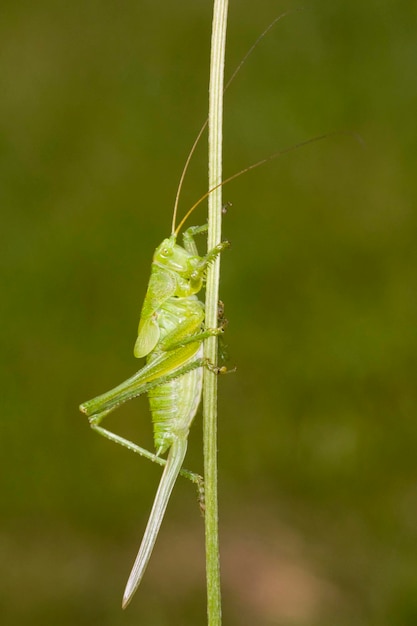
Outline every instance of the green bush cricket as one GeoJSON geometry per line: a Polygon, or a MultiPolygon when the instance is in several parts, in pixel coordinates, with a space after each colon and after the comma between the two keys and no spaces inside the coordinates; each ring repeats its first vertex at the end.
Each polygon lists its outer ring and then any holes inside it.
{"type": "MultiPolygon", "coordinates": [[[[222,334],[223,328],[204,329],[204,304],[196,297],[203,287],[206,268],[230,243],[222,242],[203,256],[199,256],[194,239],[195,235],[207,232],[207,225],[190,227],[183,234],[184,246],[177,244],[179,230],[196,206],[210,194],[214,188],[203,196],[188,212],[169,238],[165,239],[156,250],[153,257],[150,280],[142,309],[134,352],[137,358],[146,357],[146,365],[130,378],[111,390],[79,405],[80,410],[87,415],[92,428],[103,436],[153,461],[165,466],[140,548],[126,587],[123,599],[123,609],[127,606],[139,585],[150,558],[175,481],[180,472],[198,485],[199,491],[203,494],[203,479],[198,475],[181,468],[186,452],[189,429],[200,404],[202,389],[202,367],[205,366],[219,373],[226,368],[218,368],[203,358],[203,340],[208,336],[222,334]],[[123,403],[144,393],[148,393],[153,423],[156,455],[99,425],[107,415],[123,403]],[[169,450],[166,462],[160,455],[169,450]]],[[[284,150],[254,164],[223,181],[221,185],[225,184],[240,175],[288,151],[284,150]]],[[[288,150],[326,137],[325,135],[299,144],[288,150]]],[[[220,304],[219,319],[223,318],[224,304],[220,304]]]]}
{"type": "MultiPolygon", "coordinates": [[[[142,310],[134,353],[137,358],[146,357],[146,365],[133,376],[112,390],[82,404],[79,409],[88,416],[92,428],[104,436],[152,460],[165,463],[164,469],[139,552],[127,584],[123,599],[123,607],[127,606],[140,583],[154,546],[170,495],[186,454],[188,433],[200,403],[202,388],[202,366],[214,367],[203,358],[202,342],[207,336],[220,334],[223,329],[203,329],[204,306],[196,294],[202,289],[206,267],[230,244],[223,242],[203,256],[198,256],[194,236],[207,230],[207,226],[189,228],[184,233],[184,248],[176,243],[178,230],[160,244],[154,253],[150,279],[142,310]],[[101,427],[102,419],[123,402],[148,392],[154,431],[155,455],[101,427]],[[166,462],[159,457],[169,449],[166,462]]],[[[201,477],[185,471],[185,475],[201,486],[201,477]]]]}
{"type": "MultiPolygon", "coordinates": [[[[153,550],[172,490],[179,473],[196,483],[202,500],[204,490],[202,477],[181,468],[186,452],[189,429],[198,409],[202,393],[202,367],[207,367],[217,372],[223,372],[227,368],[219,368],[203,357],[203,340],[209,336],[220,335],[223,330],[223,303],[219,307],[219,328],[204,328],[204,304],[196,297],[203,287],[207,267],[230,243],[222,242],[201,257],[198,253],[194,237],[207,231],[207,225],[189,227],[183,234],[183,247],[177,243],[179,232],[195,208],[216,189],[241,175],[293,149],[324,138],[328,135],[313,138],[271,155],[234,174],[206,193],[192,206],[177,227],[176,220],[179,197],[186,171],[197,144],[206,126],[207,120],[200,131],[187,158],[180,180],[174,206],[171,235],[158,246],[153,257],[150,279],[142,308],[134,353],[137,358],[146,357],[146,363],[136,374],[109,391],[81,404],[79,409],[88,417],[91,427],[101,435],[165,467],[163,472],[140,547],[124,592],[122,607],[126,609],[140,583],[153,550]],[[148,394],[153,423],[155,454],[102,427],[101,423],[105,417],[123,403],[144,393],[148,394]],[[160,456],[168,451],[167,460],[160,456]]],[[[260,40],[278,20],[287,14],[283,14],[266,29],[247,53],[227,84],[227,88],[239,69],[260,40]]]]}
{"type": "MultiPolygon", "coordinates": [[[[91,427],[101,435],[153,461],[165,466],[139,551],[125,589],[122,606],[127,606],[140,583],[153,549],[173,486],[180,472],[198,485],[202,509],[203,479],[199,475],[181,469],[186,452],[188,432],[201,400],[202,386],[202,366],[215,367],[203,359],[202,342],[206,336],[222,333],[223,304],[219,316],[219,329],[203,329],[204,305],[195,295],[202,289],[206,268],[229,243],[224,242],[203,256],[199,256],[194,239],[195,235],[206,232],[208,226],[192,227],[183,232],[184,246],[179,246],[176,242],[179,231],[192,212],[214,189],[210,190],[190,209],[177,228],[175,224],[180,193],[187,169],[197,144],[207,125],[207,119],[197,136],[185,163],[176,194],[172,224],[172,234],[156,249],[153,259],[150,280],[142,309],[134,352],[137,358],[146,357],[146,364],[136,374],[113,389],[80,405],[80,410],[88,416],[91,427]],[[101,423],[104,418],[121,404],[144,393],[148,393],[152,415],[154,432],[155,454],[102,427],[101,423]],[[167,460],[160,456],[169,449],[167,460]]],[[[229,80],[227,87],[258,43],[283,14],[271,23],[247,53],[229,80]]]]}

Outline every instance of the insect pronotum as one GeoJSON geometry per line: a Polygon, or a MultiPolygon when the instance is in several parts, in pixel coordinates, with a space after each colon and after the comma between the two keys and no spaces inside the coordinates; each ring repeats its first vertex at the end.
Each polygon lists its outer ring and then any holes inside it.
{"type": "MultiPolygon", "coordinates": [[[[197,484],[201,494],[203,490],[203,479],[197,474],[181,469],[186,453],[189,429],[199,406],[202,390],[202,366],[221,371],[203,357],[203,341],[206,337],[222,334],[222,324],[213,329],[204,327],[204,305],[197,296],[203,286],[207,266],[230,244],[222,242],[202,256],[198,254],[194,236],[207,232],[207,225],[189,227],[183,234],[183,247],[176,242],[179,232],[195,208],[216,189],[244,173],[302,145],[325,138],[325,135],[311,139],[269,156],[228,178],[202,196],[188,211],[180,223],[176,225],[178,202],[185,174],[198,141],[207,125],[206,121],[196,139],[186,161],[180,180],[174,206],[171,235],[158,246],[153,257],[150,279],[141,312],[134,354],[138,358],[146,357],[146,363],[136,374],[109,391],[81,404],[79,409],[87,415],[92,428],[104,437],[164,466],[163,472],[140,548],[127,583],[121,607],[127,607],[140,583],[150,558],[175,481],[179,472],[197,484]],[[155,454],[102,427],[101,423],[106,416],[123,403],[144,393],[148,394],[153,423],[155,454]],[[168,451],[166,461],[161,455],[168,451]]],[[[282,14],[272,23],[256,41],[237,68],[226,88],[257,44],[273,25],[286,14],[282,14]]],[[[221,311],[218,319],[224,319],[221,311]]]]}

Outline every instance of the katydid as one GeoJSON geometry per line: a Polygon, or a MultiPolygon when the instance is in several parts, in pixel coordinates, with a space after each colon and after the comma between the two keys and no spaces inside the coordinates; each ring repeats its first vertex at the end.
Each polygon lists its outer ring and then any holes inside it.
{"type": "MultiPolygon", "coordinates": [[[[176,232],[162,242],[154,254],[150,279],[141,314],[134,354],[137,358],[146,357],[146,365],[133,376],[112,390],[82,404],[80,408],[88,417],[92,428],[104,436],[152,460],[165,462],[160,456],[169,450],[165,466],[142,542],[124,593],[123,608],[129,603],[141,580],[152,552],[168,501],[186,453],[189,429],[199,406],[202,390],[202,366],[214,367],[204,359],[202,345],[204,338],[222,333],[222,328],[203,329],[204,305],[196,295],[202,288],[207,267],[229,244],[224,241],[203,256],[198,255],[194,236],[207,230],[205,225],[200,227],[192,227],[183,232],[184,248],[176,243],[177,236],[176,232]],[[124,402],[145,392],[148,393],[153,422],[156,456],[147,451],[99,426],[104,417],[124,402]]],[[[197,475],[185,472],[188,477],[200,484],[200,479],[197,475]]]]}
{"type": "MultiPolygon", "coordinates": [[[[141,545],[127,583],[121,607],[127,607],[140,583],[150,558],[175,481],[180,473],[197,484],[201,494],[203,490],[203,478],[182,468],[186,452],[189,429],[198,409],[202,392],[202,366],[218,372],[222,370],[203,357],[203,340],[209,336],[221,334],[225,323],[222,303],[220,307],[218,328],[204,328],[204,304],[196,297],[203,287],[207,267],[230,243],[222,242],[201,257],[198,253],[194,237],[207,231],[207,225],[190,227],[183,234],[183,247],[177,243],[178,233],[195,208],[218,187],[290,150],[328,136],[316,137],[274,154],[231,176],[207,192],[190,208],[177,227],[176,220],[179,195],[191,157],[207,123],[205,122],[188,156],[181,176],[174,207],[171,236],[163,240],[154,253],[148,287],[141,313],[134,354],[138,358],[146,357],[146,364],[134,375],[111,390],[80,405],[80,410],[87,415],[92,428],[103,436],[165,467],[162,475],[141,545]],[[111,412],[125,402],[144,393],[148,393],[153,422],[155,454],[102,427],[101,422],[111,412]],[[161,455],[168,451],[166,461],[161,455]]],[[[284,14],[272,23],[258,39],[233,74],[232,79],[260,40],[284,14]]]]}
{"type": "MultiPolygon", "coordinates": [[[[207,232],[207,225],[190,227],[183,233],[184,247],[177,243],[178,232],[193,211],[216,187],[207,192],[186,214],[176,229],[174,223],[172,235],[159,245],[154,254],[148,287],[142,309],[134,352],[137,358],[146,357],[146,364],[133,376],[111,390],[80,405],[80,410],[88,416],[91,427],[101,435],[153,461],[165,466],[155,498],[143,539],[124,593],[122,608],[127,606],[140,583],[150,558],[175,481],[180,472],[198,485],[199,491],[203,494],[203,479],[198,475],[181,468],[186,452],[189,429],[197,411],[201,398],[203,365],[217,372],[225,371],[203,358],[203,341],[206,337],[221,334],[226,323],[223,316],[224,307],[222,302],[219,307],[219,318],[220,324],[218,328],[204,328],[204,304],[196,297],[203,287],[207,267],[230,244],[225,241],[208,251],[206,255],[199,257],[194,239],[195,235],[207,232]],[[155,454],[104,428],[100,424],[104,418],[121,404],[144,393],[148,393],[153,422],[155,454]],[[169,450],[166,461],[160,456],[169,450]]],[[[282,151],[254,164],[223,181],[220,185],[227,183],[243,173],[261,165],[287,151],[282,151]]],[[[324,138],[323,136],[302,143],[295,147],[324,138]]]]}
{"type": "MultiPolygon", "coordinates": [[[[135,375],[108,392],[81,404],[80,410],[88,416],[91,427],[101,435],[153,461],[165,466],[139,551],[125,589],[122,606],[127,606],[140,583],[150,558],[175,481],[180,472],[197,484],[201,495],[203,491],[203,479],[199,475],[181,469],[186,452],[188,432],[201,400],[202,388],[202,366],[215,367],[204,359],[202,342],[206,336],[221,334],[224,306],[219,314],[218,329],[204,329],[204,305],[196,296],[202,288],[207,267],[227,246],[227,242],[221,243],[204,256],[199,256],[193,236],[207,231],[207,226],[191,227],[183,233],[184,247],[179,246],[176,241],[179,231],[192,212],[214,189],[209,190],[189,211],[176,228],[176,220],[179,198],[186,172],[198,142],[207,125],[207,119],[197,136],[186,160],[178,186],[173,213],[172,233],[156,250],[153,258],[151,275],[140,318],[138,333],[133,355],[146,358],[146,364],[135,375]],[[100,422],[121,403],[148,392],[153,421],[155,454],[102,427],[100,422]],[[169,449],[167,460],[160,456],[169,449]]],[[[283,14],[272,22],[256,41],[232,75],[226,89],[258,43],[277,21],[287,14],[283,14]]]]}

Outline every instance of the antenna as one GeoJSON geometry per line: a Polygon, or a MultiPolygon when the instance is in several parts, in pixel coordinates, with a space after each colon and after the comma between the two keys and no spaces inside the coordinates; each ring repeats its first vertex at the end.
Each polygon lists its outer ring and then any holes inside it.
{"type": "MultiPolygon", "coordinates": [[[[176,222],[178,210],[179,199],[185,177],[192,157],[195,151],[200,139],[208,124],[208,118],[207,118],[201,128],[192,146],[185,163],[179,182],[174,204],[172,224],[172,234],[178,232],[180,228],[176,228],[176,222]]],[[[224,94],[248,58],[260,42],[278,21],[291,14],[305,10],[301,8],[298,9],[290,10],[282,13],[272,21],[256,40],[249,49],[233,72],[226,84],[223,92],[224,94]]],[[[218,187],[215,187],[202,197],[201,201],[207,197],[207,196],[218,187]]],[[[242,173],[248,170],[243,170],[242,173]]],[[[184,220],[180,223],[182,224],[184,220]]]]}
{"type": "Polygon", "coordinates": [[[252,164],[227,178],[217,185],[210,189],[194,203],[192,207],[187,212],[173,232],[177,236],[179,232],[184,224],[194,211],[200,204],[204,200],[214,191],[219,188],[237,178],[243,174],[279,157],[285,154],[307,145],[320,141],[339,134],[347,134],[343,131],[336,131],[314,137],[298,143],[292,146],[274,153],[263,159],[252,164]]]}

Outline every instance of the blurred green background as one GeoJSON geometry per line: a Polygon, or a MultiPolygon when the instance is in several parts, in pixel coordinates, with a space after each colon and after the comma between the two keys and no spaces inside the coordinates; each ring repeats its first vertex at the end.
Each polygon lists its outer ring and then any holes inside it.
{"type": "MultiPolygon", "coordinates": [[[[332,626],[415,626],[417,619],[416,227],[417,73],[416,4],[410,1],[317,2],[279,22],[246,64],[225,97],[225,176],[271,153],[327,131],[356,131],[365,145],[343,134],[295,151],[225,187],[224,199],[233,203],[224,220],[224,236],[233,242],[224,256],[221,294],[229,323],[226,341],[236,374],[220,380],[219,464],[224,620],[227,625],[332,626]]],[[[186,154],[206,114],[211,2],[41,0],[2,3],[0,20],[1,332],[1,444],[0,614],[2,625],[192,625],[205,623],[204,539],[193,485],[179,479],[147,575],[127,612],[120,611],[121,595],[144,528],[161,469],[94,435],[77,404],[117,384],[140,367],[131,354],[154,247],[169,233],[173,199],[186,154]]],[[[227,60],[229,75],[262,30],[282,11],[300,6],[293,0],[252,2],[240,0],[230,6],[227,60]]],[[[153,444],[146,397],[119,409],[108,421],[108,426],[148,447],[153,444]]],[[[186,180],[181,206],[183,213],[206,189],[206,146],[203,140],[186,180]]],[[[193,426],[186,466],[201,472],[201,416],[193,426]]],[[[203,206],[193,223],[205,220],[203,206]]]]}

